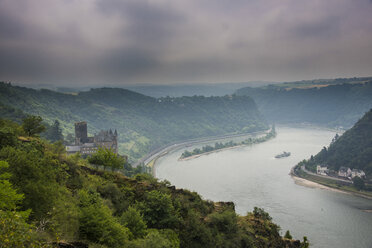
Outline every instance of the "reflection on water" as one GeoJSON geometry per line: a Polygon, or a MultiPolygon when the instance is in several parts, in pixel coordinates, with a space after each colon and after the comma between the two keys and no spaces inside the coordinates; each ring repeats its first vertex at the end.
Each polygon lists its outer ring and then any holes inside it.
{"type": "Polygon", "coordinates": [[[197,192],[207,199],[218,201],[234,201],[238,214],[244,214],[255,206],[261,207],[268,211],[276,223],[280,225],[283,233],[289,229],[294,237],[301,239],[305,234],[310,240],[313,247],[343,247],[347,248],[354,247],[368,248],[372,247],[372,213],[365,212],[360,209],[372,209],[372,200],[356,197],[348,194],[333,192],[326,190],[309,188],[295,184],[293,179],[288,175],[290,168],[303,159],[315,154],[324,146],[329,144],[335,133],[327,130],[277,127],[278,136],[274,139],[264,143],[249,147],[242,147],[215,153],[186,161],[177,161],[183,150],[176,151],[159,159],[156,165],[156,174],[158,178],[168,180],[179,188],[186,188],[197,192]],[[292,156],[275,160],[274,156],[284,151],[290,151],[292,156]]]}

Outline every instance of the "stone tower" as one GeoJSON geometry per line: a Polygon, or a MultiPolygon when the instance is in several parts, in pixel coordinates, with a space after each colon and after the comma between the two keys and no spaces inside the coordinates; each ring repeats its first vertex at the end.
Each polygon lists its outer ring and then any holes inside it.
{"type": "Polygon", "coordinates": [[[75,124],[75,145],[80,145],[85,143],[88,142],[87,129],[87,123],[85,122],[78,122],[76,123],[75,124]]]}

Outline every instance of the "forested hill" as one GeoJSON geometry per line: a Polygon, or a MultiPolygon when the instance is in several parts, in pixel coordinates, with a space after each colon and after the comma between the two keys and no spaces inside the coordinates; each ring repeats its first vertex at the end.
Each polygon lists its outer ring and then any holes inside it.
{"type": "Polygon", "coordinates": [[[358,169],[361,169],[365,171],[368,177],[372,176],[372,109],[364,115],[354,126],[338,138],[336,137],[328,148],[325,148],[314,157],[312,161],[308,161],[315,166],[317,164],[327,164],[331,169],[338,170],[342,166],[358,169]]]}
{"type": "Polygon", "coordinates": [[[204,97],[200,96],[173,98],[153,98],[130,91],[122,89],[106,88],[94,89],[76,94],[67,94],[46,90],[37,90],[0,83],[0,95],[1,111],[20,115],[20,110],[28,114],[39,115],[51,125],[56,118],[61,124],[65,137],[69,133],[73,133],[74,122],[81,121],[88,121],[88,132],[92,134],[102,129],[114,128],[119,132],[119,151],[128,155],[133,159],[137,159],[152,149],[170,142],[193,138],[232,133],[255,131],[267,128],[266,124],[259,112],[254,101],[250,97],[242,96],[204,97]]]}
{"type": "Polygon", "coordinates": [[[330,82],[326,81],[319,83],[307,84],[278,84],[274,86],[257,88],[243,88],[237,91],[237,95],[246,95],[252,97],[257,104],[259,109],[268,121],[273,121],[277,123],[301,123],[305,122],[333,127],[341,126],[349,128],[367,111],[372,107],[372,79],[368,78],[364,81],[353,79],[348,79],[338,80],[340,84],[336,84],[334,80],[330,82]]]}
{"type": "Polygon", "coordinates": [[[95,156],[84,160],[77,154],[68,156],[60,142],[51,144],[38,137],[43,127],[31,117],[23,121],[22,125],[0,118],[0,247],[19,248],[54,248],[58,247],[81,248],[189,248],[206,247],[299,248],[308,247],[310,243],[304,238],[303,244],[298,240],[293,240],[288,230],[284,238],[280,236],[280,227],[272,222],[272,218],[262,209],[256,208],[245,216],[236,215],[233,202],[213,202],[204,200],[197,193],[175,188],[166,181],[161,182],[147,174],[132,175],[133,168],[109,151],[108,156],[100,159],[101,169],[90,163],[95,156]],[[114,170],[120,169],[120,172],[103,170],[108,166],[114,170]],[[117,166],[112,167],[114,160],[117,166]]]}

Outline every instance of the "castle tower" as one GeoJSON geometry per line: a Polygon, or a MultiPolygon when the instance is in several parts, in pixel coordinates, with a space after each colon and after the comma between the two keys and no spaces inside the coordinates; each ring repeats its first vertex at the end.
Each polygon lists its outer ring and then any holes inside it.
{"type": "Polygon", "coordinates": [[[75,145],[80,145],[87,142],[88,141],[87,132],[87,123],[85,122],[78,122],[76,123],[75,124],[75,145]]]}

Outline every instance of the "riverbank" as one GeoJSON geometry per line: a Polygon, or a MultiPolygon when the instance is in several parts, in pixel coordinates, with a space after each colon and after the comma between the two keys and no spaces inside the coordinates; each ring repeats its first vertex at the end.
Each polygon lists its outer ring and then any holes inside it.
{"type": "Polygon", "coordinates": [[[268,133],[268,130],[264,130],[262,131],[252,132],[250,133],[232,134],[223,135],[219,136],[205,137],[198,139],[193,139],[188,141],[184,141],[179,143],[173,143],[163,147],[157,149],[151,152],[135,164],[136,165],[143,164],[151,167],[152,175],[156,178],[156,163],[159,158],[173,151],[188,147],[197,144],[205,144],[216,141],[221,141],[227,139],[233,138],[252,137],[256,135],[263,135],[268,133]]]}
{"type": "Polygon", "coordinates": [[[294,180],[296,184],[307,187],[314,188],[324,189],[336,192],[355,195],[355,196],[362,197],[368,199],[372,199],[372,192],[362,191],[363,192],[359,191],[352,186],[342,185],[331,179],[328,179],[320,176],[312,175],[309,174],[300,169],[296,170],[296,166],[291,169],[291,170],[290,174],[294,180]]]}
{"type": "Polygon", "coordinates": [[[185,161],[197,158],[204,155],[208,155],[214,153],[221,152],[227,150],[234,149],[245,146],[249,146],[247,145],[238,145],[236,146],[228,147],[220,149],[215,150],[208,152],[203,153],[194,155],[187,157],[183,158],[179,158],[178,161],[185,161]]]}
{"type": "Polygon", "coordinates": [[[192,159],[199,157],[202,155],[207,155],[216,152],[222,151],[228,149],[233,149],[238,147],[254,145],[255,144],[259,144],[267,141],[276,137],[277,134],[275,130],[275,127],[273,126],[270,132],[267,132],[266,135],[260,137],[256,137],[252,139],[251,137],[247,139],[237,143],[232,140],[223,144],[224,143],[217,143],[213,146],[208,145],[201,148],[196,148],[192,151],[189,151],[185,150],[182,154],[180,158],[177,160],[182,161],[192,159]]]}

